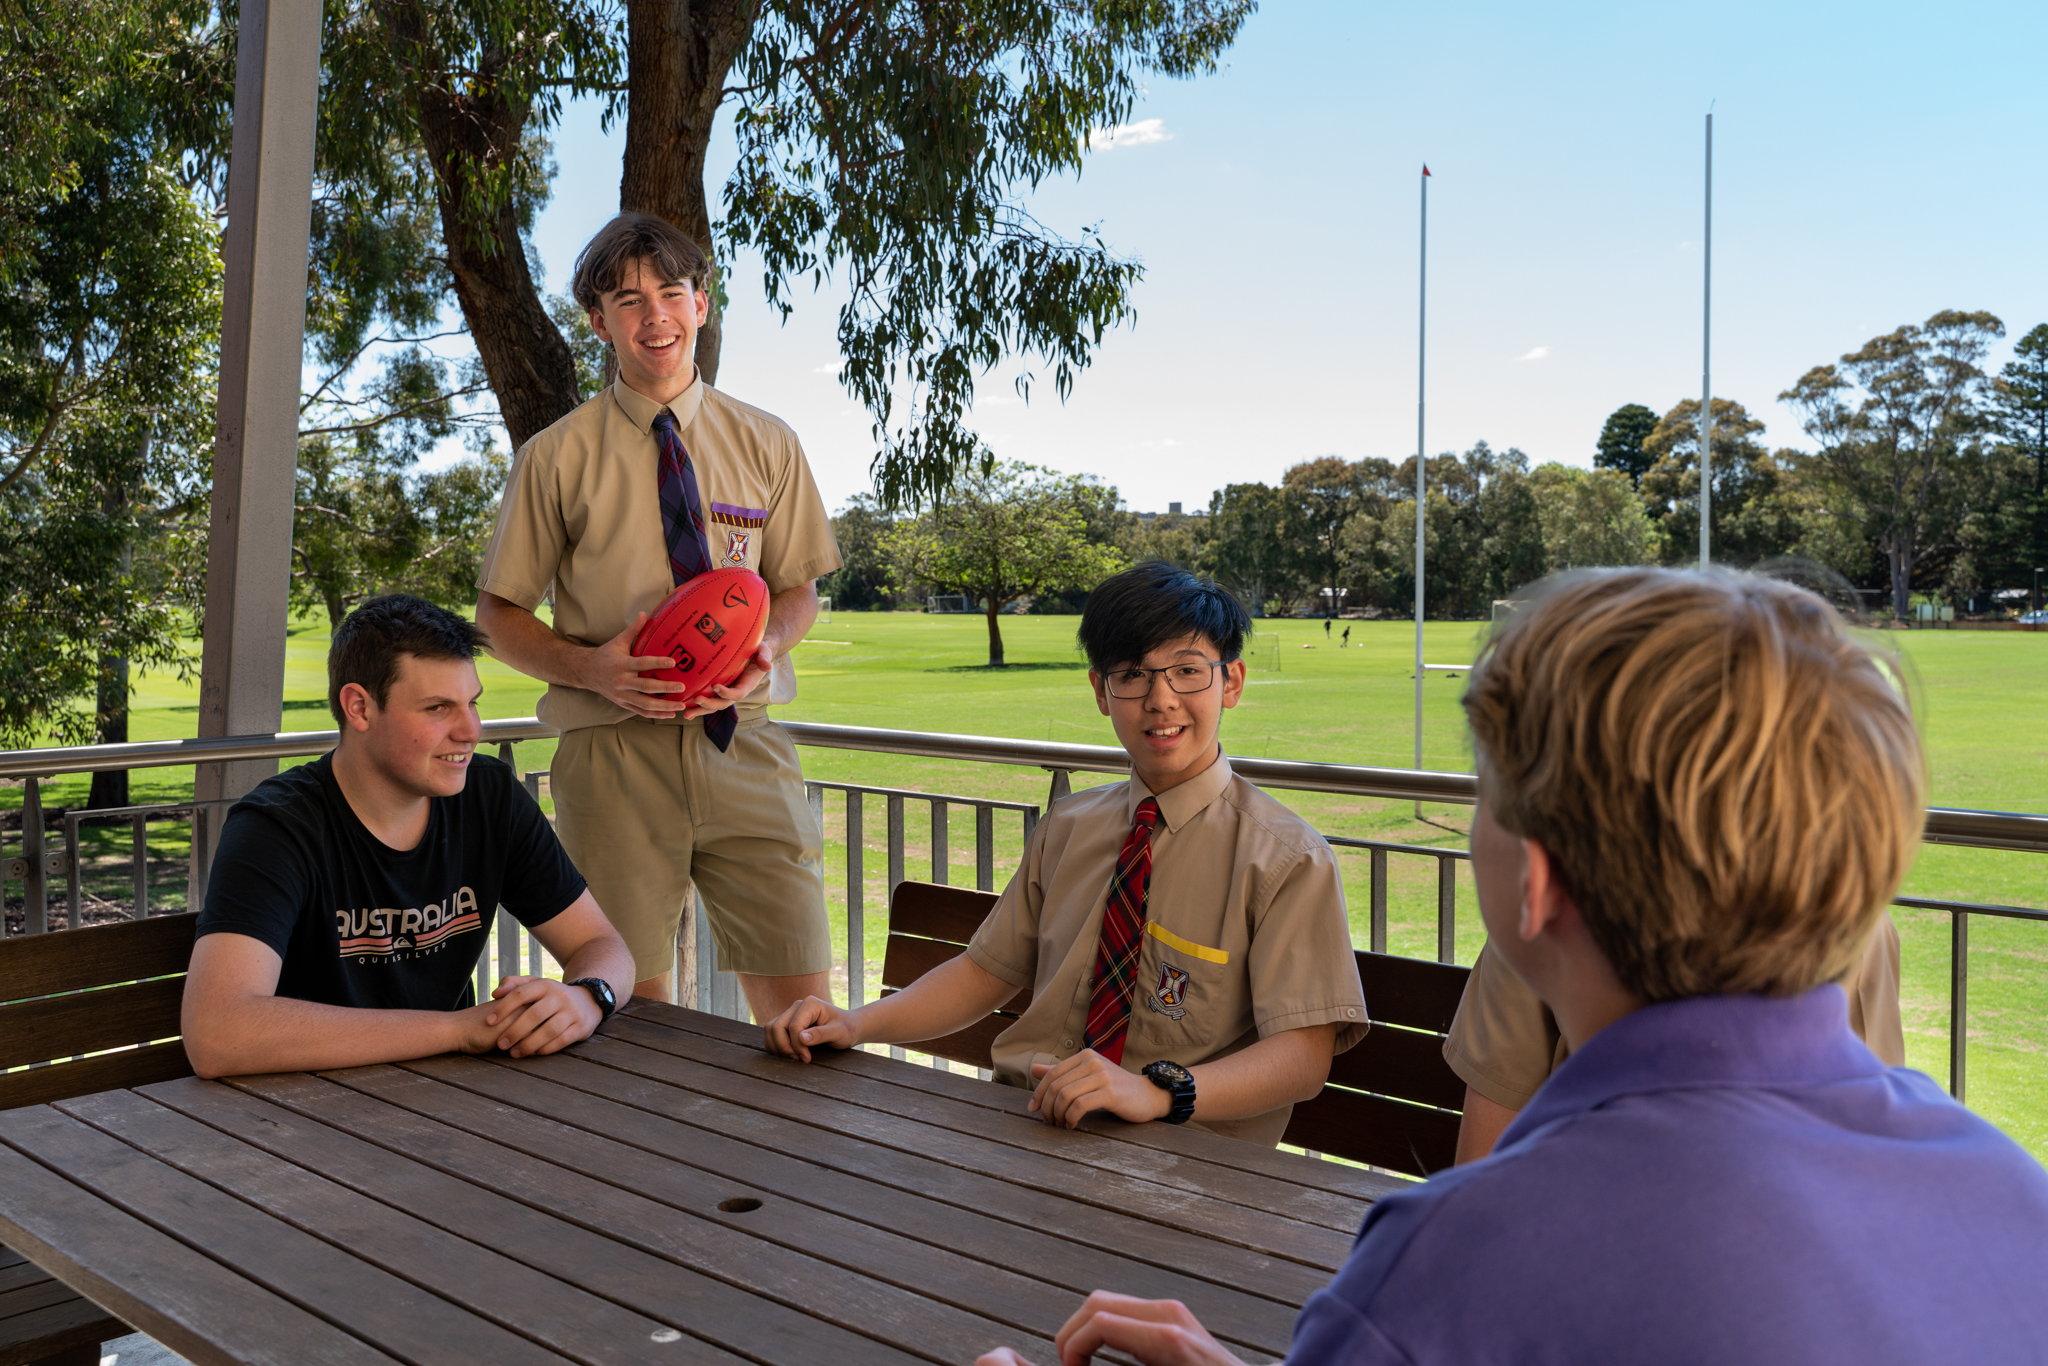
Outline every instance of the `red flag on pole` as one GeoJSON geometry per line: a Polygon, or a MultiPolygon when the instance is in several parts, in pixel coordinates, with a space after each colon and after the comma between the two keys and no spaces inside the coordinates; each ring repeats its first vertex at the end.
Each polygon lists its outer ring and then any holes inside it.
{"type": "Polygon", "coordinates": [[[1428,177],[1432,174],[1426,164],[1423,164],[1422,173],[1424,177],[1428,177]]]}

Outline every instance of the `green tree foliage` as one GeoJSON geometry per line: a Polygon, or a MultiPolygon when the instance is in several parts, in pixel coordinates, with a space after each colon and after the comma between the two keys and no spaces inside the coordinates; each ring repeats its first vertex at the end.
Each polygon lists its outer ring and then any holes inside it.
{"type": "Polygon", "coordinates": [[[1024,597],[1046,591],[1089,588],[1125,564],[1115,547],[1090,542],[1079,504],[1086,478],[1059,475],[1025,464],[1004,462],[963,475],[952,492],[919,515],[898,521],[881,535],[897,584],[924,583],[983,599],[989,639],[989,666],[998,668],[1005,663],[999,616],[1002,609],[1024,597]]]}
{"type": "Polygon", "coordinates": [[[842,561],[841,567],[819,580],[818,593],[831,598],[835,610],[883,610],[896,605],[896,594],[883,541],[895,519],[872,496],[858,495],[831,520],[842,561]]]}
{"type": "Polygon", "coordinates": [[[1208,518],[1210,534],[1207,570],[1224,586],[1244,600],[1254,616],[1264,615],[1268,598],[1278,594],[1284,604],[1299,594],[1299,586],[1290,582],[1286,573],[1288,556],[1284,539],[1285,503],[1280,491],[1259,483],[1232,484],[1212,494],[1208,518]]]}
{"type": "MultiPolygon", "coordinates": [[[[1735,400],[1714,399],[1711,429],[1710,555],[1714,562],[1748,567],[1795,549],[1805,534],[1802,506],[1791,487],[1792,475],[1786,463],[1755,439],[1766,427],[1735,400]]],[[[1641,499],[1654,528],[1653,558],[1669,565],[1697,563],[1699,517],[1698,400],[1679,401],[1655,426],[1643,445],[1653,463],[1639,481],[1641,499]]]]}
{"type": "Polygon", "coordinates": [[[1950,311],[1874,339],[1835,365],[1815,367],[1779,397],[1801,411],[1805,431],[1822,447],[1811,463],[1827,515],[1846,522],[1884,557],[1893,611],[1905,617],[1916,572],[1929,557],[1955,547],[1969,518],[1996,494],[1987,461],[1990,382],[1978,365],[1991,343],[2005,331],[1992,313],[1950,311]]]}
{"type": "Polygon", "coordinates": [[[1646,450],[1646,442],[1659,423],[1654,411],[1641,404],[1630,403],[1618,409],[1608,417],[1598,438],[1594,460],[1594,468],[1618,471],[1627,476],[1633,486],[1638,485],[1655,462],[1655,457],[1646,450]]]}
{"type": "Polygon", "coordinates": [[[1552,463],[1536,468],[1531,477],[1546,567],[1551,572],[1587,567],[1640,565],[1652,560],[1656,533],[1624,471],[1617,469],[1584,469],[1552,463]]]}
{"type": "Polygon", "coordinates": [[[4,12],[10,50],[0,82],[0,135],[34,159],[29,174],[0,174],[0,584],[0,744],[19,745],[47,736],[71,743],[124,738],[129,667],[184,667],[182,604],[190,602],[204,549],[203,475],[212,422],[212,353],[218,348],[219,284],[213,223],[192,190],[204,160],[179,154],[177,118],[207,62],[185,7],[83,4],[4,12]],[[83,696],[97,698],[90,711],[72,705],[83,696]]]}

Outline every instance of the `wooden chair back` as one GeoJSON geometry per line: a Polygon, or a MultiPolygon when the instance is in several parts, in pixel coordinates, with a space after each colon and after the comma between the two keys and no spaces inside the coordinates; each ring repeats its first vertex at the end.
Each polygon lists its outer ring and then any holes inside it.
{"type": "Polygon", "coordinates": [[[1442,1047],[1464,990],[1470,968],[1357,950],[1355,955],[1372,1028],[1360,1043],[1335,1058],[1325,1087],[1317,1097],[1296,1105],[1283,1139],[1285,1143],[1395,1171],[1425,1176],[1453,1165],[1465,1085],[1443,1058],[1442,1047]]]}
{"type": "Polygon", "coordinates": [[[180,1009],[184,980],[194,941],[195,912],[0,940],[0,1070],[0,1086],[0,1109],[9,1109],[193,1075],[180,1038],[180,1009]]]}
{"type": "MultiPolygon", "coordinates": [[[[999,899],[995,893],[923,882],[899,882],[891,897],[888,940],[883,970],[883,996],[891,995],[960,953],[999,899]]],[[[992,1043],[1031,1004],[1031,991],[1023,989],[999,1011],[959,1032],[913,1045],[918,1051],[985,1069],[992,1068],[992,1043]]]]}

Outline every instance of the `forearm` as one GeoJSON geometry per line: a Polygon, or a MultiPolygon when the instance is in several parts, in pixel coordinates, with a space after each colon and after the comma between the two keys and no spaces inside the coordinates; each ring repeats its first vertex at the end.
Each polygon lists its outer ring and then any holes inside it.
{"type": "Polygon", "coordinates": [[[229,1001],[187,1003],[183,1022],[184,1046],[195,1071],[203,1077],[333,1069],[407,1060],[458,1050],[464,1041],[463,1013],[414,1010],[384,1010],[343,1007],[269,995],[252,995],[229,1001]]]}
{"type": "Polygon", "coordinates": [[[1460,1165],[1488,1156],[1496,1145],[1500,1136],[1519,1112],[1492,1101],[1467,1084],[1453,1164],[1460,1165]]]}
{"type": "Polygon", "coordinates": [[[849,1012],[849,1021],[857,1031],[859,1043],[911,1043],[943,1036],[972,1025],[1016,995],[1020,989],[987,972],[963,953],[925,974],[906,989],[849,1012]]]}
{"type": "Polygon", "coordinates": [[[519,671],[547,683],[579,687],[586,687],[581,674],[582,658],[592,653],[592,647],[577,645],[560,637],[531,611],[497,595],[479,591],[476,621],[489,637],[489,653],[519,671]]]}
{"type": "Polygon", "coordinates": [[[583,945],[562,964],[561,979],[566,983],[588,978],[601,978],[611,986],[616,1002],[622,1006],[630,997],[637,980],[636,965],[631,953],[617,936],[608,936],[583,945]]]}
{"type": "Polygon", "coordinates": [[[779,658],[804,638],[815,621],[819,604],[815,580],[771,595],[769,617],[762,639],[772,657],[779,658]]]}
{"type": "Polygon", "coordinates": [[[1327,1079],[1337,1026],[1330,1024],[1285,1031],[1261,1040],[1236,1053],[1188,1068],[1196,1082],[1196,1107],[1193,1118],[1202,1121],[1232,1120],[1260,1114],[1317,1096],[1327,1079]]]}

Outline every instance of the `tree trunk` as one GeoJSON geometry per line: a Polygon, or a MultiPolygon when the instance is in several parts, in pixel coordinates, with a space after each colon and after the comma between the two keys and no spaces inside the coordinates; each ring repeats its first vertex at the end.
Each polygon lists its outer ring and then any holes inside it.
{"type": "Polygon", "coordinates": [[[531,276],[512,196],[484,215],[466,164],[495,171],[516,154],[531,105],[507,100],[501,84],[458,79],[446,55],[425,46],[427,26],[416,0],[388,0],[381,8],[399,60],[416,84],[421,140],[435,169],[443,236],[456,294],[515,449],[578,405],[575,369],[569,346],[547,313],[531,276]]]}
{"type": "Polygon", "coordinates": [[[1911,566],[1908,556],[1903,550],[1895,549],[1889,553],[1895,615],[1896,619],[1907,619],[1910,614],[1910,588],[1911,566]]]}
{"type": "MultiPolygon", "coordinates": [[[[712,233],[704,178],[708,141],[735,54],[751,30],[758,8],[758,0],[628,0],[628,116],[620,195],[621,210],[659,215],[679,227],[699,245],[717,272],[720,268],[712,233]]],[[[704,381],[716,382],[722,338],[722,313],[715,308],[698,333],[695,358],[704,381]]]]}
{"type": "MultiPolygon", "coordinates": [[[[129,661],[124,657],[103,654],[100,658],[96,703],[96,742],[100,744],[126,744],[129,738],[129,661]]],[[[90,810],[123,807],[130,804],[129,772],[125,770],[104,770],[93,773],[86,805],[90,810]]]]}
{"type": "Polygon", "coordinates": [[[989,640],[989,667],[1005,667],[1004,647],[999,622],[999,604],[997,596],[992,593],[987,597],[986,616],[989,640]]]}

